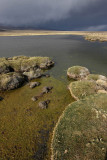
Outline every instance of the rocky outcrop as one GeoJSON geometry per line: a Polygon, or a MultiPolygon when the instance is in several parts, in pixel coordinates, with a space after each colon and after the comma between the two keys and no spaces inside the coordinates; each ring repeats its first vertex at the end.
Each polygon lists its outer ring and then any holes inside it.
{"type": "Polygon", "coordinates": [[[3,73],[9,73],[11,71],[11,67],[8,62],[6,58],[0,58],[0,74],[3,73]]]}
{"type": "Polygon", "coordinates": [[[39,105],[39,108],[43,109],[47,109],[48,105],[50,102],[50,100],[45,100],[47,101],[43,101],[39,102],[38,107],[39,105]]]}
{"type": "Polygon", "coordinates": [[[96,81],[97,85],[98,85],[102,87],[102,89],[107,91],[107,81],[102,80],[98,80],[96,81]]]}
{"type": "Polygon", "coordinates": [[[0,75],[0,90],[6,91],[4,90],[10,90],[15,89],[19,87],[23,84],[25,80],[23,75],[19,73],[12,72],[10,73],[0,75]]]}
{"type": "Polygon", "coordinates": [[[47,69],[53,66],[54,64],[54,62],[47,57],[33,57],[19,56],[15,56],[17,57],[7,58],[0,58],[0,90],[9,90],[17,88],[22,85],[22,81],[30,80],[34,79],[39,78],[43,75],[44,77],[43,70],[46,69],[47,69]],[[3,76],[5,80],[3,83],[3,78],[3,76]],[[3,84],[3,87],[2,85],[3,84]]]}
{"type": "Polygon", "coordinates": [[[89,70],[85,67],[79,66],[74,66],[69,68],[68,68],[67,72],[67,76],[72,79],[76,80],[80,80],[85,78],[86,76],[90,74],[89,70]]]}
{"type": "Polygon", "coordinates": [[[42,90],[43,95],[44,94],[50,92],[51,89],[52,91],[53,87],[51,86],[45,86],[42,90]]]}
{"type": "Polygon", "coordinates": [[[40,82],[30,82],[29,85],[30,88],[35,88],[35,87],[40,85],[40,82]]]}
{"type": "Polygon", "coordinates": [[[41,69],[34,69],[32,68],[28,71],[23,72],[23,76],[24,75],[29,79],[27,80],[37,79],[35,78],[40,78],[42,76],[42,72],[41,69]]]}
{"type": "Polygon", "coordinates": [[[30,99],[34,102],[38,100],[37,96],[34,96],[30,99]]]}
{"type": "Polygon", "coordinates": [[[9,57],[8,62],[15,71],[19,71],[23,72],[28,71],[31,69],[39,68],[43,69],[47,69],[53,66],[54,64],[54,63],[50,58],[46,57],[33,57],[19,56],[15,56],[17,57],[10,58],[9,57]]]}

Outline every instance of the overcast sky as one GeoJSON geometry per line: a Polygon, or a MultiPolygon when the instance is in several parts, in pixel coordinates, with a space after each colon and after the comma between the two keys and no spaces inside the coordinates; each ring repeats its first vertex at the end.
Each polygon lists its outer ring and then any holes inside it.
{"type": "Polygon", "coordinates": [[[41,29],[46,29],[67,30],[107,30],[107,0],[0,0],[0,25],[18,27],[25,27],[41,29]]]}

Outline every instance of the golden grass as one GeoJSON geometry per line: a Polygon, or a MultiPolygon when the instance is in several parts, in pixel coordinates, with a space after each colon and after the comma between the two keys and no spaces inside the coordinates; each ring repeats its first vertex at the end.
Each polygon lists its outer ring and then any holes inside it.
{"type": "Polygon", "coordinates": [[[86,40],[94,41],[98,40],[99,41],[107,41],[107,31],[98,31],[100,32],[96,31],[56,31],[40,30],[7,30],[3,32],[0,32],[0,36],[29,36],[44,35],[77,35],[84,36],[86,40]]]}

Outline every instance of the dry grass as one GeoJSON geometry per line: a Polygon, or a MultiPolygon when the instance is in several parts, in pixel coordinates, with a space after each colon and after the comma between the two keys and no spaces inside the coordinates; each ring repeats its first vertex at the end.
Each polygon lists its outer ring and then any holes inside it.
{"type": "Polygon", "coordinates": [[[0,32],[0,36],[29,36],[44,35],[77,35],[84,36],[86,40],[94,41],[98,40],[99,41],[107,41],[107,32],[105,31],[101,31],[97,32],[99,31],[94,32],[90,31],[49,31],[45,30],[47,31],[43,30],[6,30],[8,31],[0,32]]]}

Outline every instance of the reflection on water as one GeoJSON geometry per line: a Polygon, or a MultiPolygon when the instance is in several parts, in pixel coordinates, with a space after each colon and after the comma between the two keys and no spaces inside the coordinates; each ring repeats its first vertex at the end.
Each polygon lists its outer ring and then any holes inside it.
{"type": "Polygon", "coordinates": [[[93,73],[107,74],[107,42],[99,43],[101,42],[91,42],[85,41],[82,37],[69,35],[55,35],[53,36],[35,36],[15,37],[0,37],[0,57],[5,56],[3,57],[8,57],[18,55],[37,56],[48,56],[53,58],[56,63],[55,67],[51,70],[49,71],[56,77],[62,77],[66,75],[66,71],[68,67],[75,65],[80,65],[88,67],[93,73]]]}

